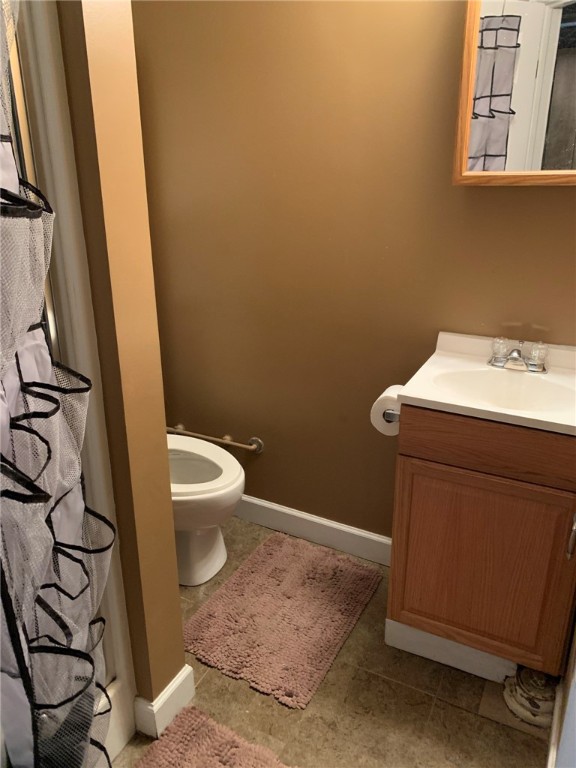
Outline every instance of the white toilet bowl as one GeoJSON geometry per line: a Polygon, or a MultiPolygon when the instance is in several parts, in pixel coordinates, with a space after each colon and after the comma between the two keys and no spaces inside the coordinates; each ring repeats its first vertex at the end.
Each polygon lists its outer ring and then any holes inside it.
{"type": "Polygon", "coordinates": [[[194,586],[204,583],[214,576],[225,564],[227,555],[220,525],[232,515],[244,489],[244,471],[238,461],[227,451],[211,443],[188,436],[168,434],[168,444],[172,503],[176,536],[179,583],[183,585],[194,586]]]}

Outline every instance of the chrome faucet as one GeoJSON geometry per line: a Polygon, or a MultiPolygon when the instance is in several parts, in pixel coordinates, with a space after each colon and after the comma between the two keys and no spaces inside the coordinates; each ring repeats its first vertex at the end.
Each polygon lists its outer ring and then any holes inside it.
{"type": "Polygon", "coordinates": [[[520,370],[524,371],[528,370],[528,365],[522,354],[523,350],[523,341],[518,342],[520,346],[509,351],[503,366],[506,369],[520,370]]]}
{"type": "Polygon", "coordinates": [[[545,365],[548,349],[547,345],[540,342],[533,343],[528,354],[524,354],[524,341],[514,342],[504,338],[498,337],[493,340],[492,349],[492,355],[488,364],[494,367],[521,371],[545,373],[547,372],[545,365]]]}

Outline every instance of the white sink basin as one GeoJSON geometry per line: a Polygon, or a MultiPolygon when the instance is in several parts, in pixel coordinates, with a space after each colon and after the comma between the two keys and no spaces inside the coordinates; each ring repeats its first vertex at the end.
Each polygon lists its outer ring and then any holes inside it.
{"type": "Polygon", "coordinates": [[[433,379],[435,385],[458,397],[465,397],[480,404],[485,404],[490,407],[518,411],[543,411],[576,408],[576,393],[567,386],[550,380],[546,374],[532,373],[502,369],[487,368],[482,370],[467,370],[449,371],[437,374],[433,379]]]}
{"type": "Polygon", "coordinates": [[[441,332],[438,337],[436,351],[403,388],[399,395],[400,403],[568,434],[576,435],[576,347],[549,345],[548,372],[544,374],[492,368],[487,363],[491,353],[491,338],[441,332]]]}

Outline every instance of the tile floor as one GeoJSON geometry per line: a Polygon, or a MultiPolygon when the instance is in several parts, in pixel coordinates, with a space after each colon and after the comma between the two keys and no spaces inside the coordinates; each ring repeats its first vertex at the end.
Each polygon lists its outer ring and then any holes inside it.
{"type": "MultiPolygon", "coordinates": [[[[287,766],[306,768],[545,768],[547,757],[547,733],[521,723],[502,706],[500,686],[440,664],[386,646],[383,639],[388,569],[382,565],[383,580],[306,710],[290,710],[271,698],[250,689],[245,681],[230,679],[187,654],[186,661],[194,668],[196,685],[195,705],[248,740],[271,748],[287,766]]],[[[207,599],[272,531],[234,517],[224,528],[229,560],[221,572],[206,585],[181,589],[181,605],[183,622],[207,599]]],[[[138,734],[114,762],[114,768],[133,768],[151,740],[138,734]]]]}

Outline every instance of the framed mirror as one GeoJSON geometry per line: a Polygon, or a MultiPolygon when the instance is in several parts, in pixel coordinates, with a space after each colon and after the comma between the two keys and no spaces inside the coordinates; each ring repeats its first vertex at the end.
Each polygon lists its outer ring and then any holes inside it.
{"type": "Polygon", "coordinates": [[[483,185],[576,185],[576,0],[469,0],[467,10],[454,174],[454,184],[483,185]]]}

